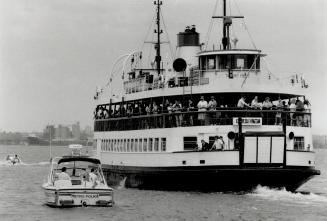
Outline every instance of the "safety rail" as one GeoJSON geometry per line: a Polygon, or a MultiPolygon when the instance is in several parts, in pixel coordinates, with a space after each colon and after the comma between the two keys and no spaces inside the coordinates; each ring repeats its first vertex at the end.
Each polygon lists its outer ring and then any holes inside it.
{"type": "MultiPolygon", "coordinates": [[[[165,79],[161,76],[153,78],[155,76],[146,76],[134,78],[124,82],[124,89],[126,94],[130,94],[144,91],[155,90],[165,88],[170,88],[192,86],[199,86],[209,84],[209,77],[204,77],[204,73],[210,72],[215,73],[215,75],[223,73],[226,75],[226,78],[248,78],[251,72],[257,74],[262,70],[258,69],[211,69],[203,70],[197,69],[195,70],[191,70],[189,76],[172,77],[168,79],[165,79]]],[[[302,78],[295,76],[297,77],[290,78],[289,84],[292,86],[299,84],[303,87],[307,87],[306,82],[302,78]]],[[[269,76],[268,72],[266,76],[269,76]]]]}
{"type": "Polygon", "coordinates": [[[197,86],[202,85],[209,84],[209,78],[207,78],[203,77],[203,72],[205,71],[192,71],[190,76],[188,77],[172,77],[168,79],[166,79],[166,81],[159,77],[152,79],[147,76],[135,78],[124,82],[124,86],[125,92],[126,94],[130,94],[138,92],[153,90],[164,88],[182,87],[187,86],[197,86]]]}
{"type": "Polygon", "coordinates": [[[242,109],[236,110],[230,110],[220,109],[222,110],[208,111],[183,111],[170,113],[152,114],[135,116],[129,116],[100,119],[95,119],[94,127],[94,131],[115,131],[134,130],[179,127],[199,126],[222,125],[231,125],[235,124],[234,120],[240,117],[247,118],[255,125],[281,125],[285,121],[287,126],[311,127],[311,113],[299,111],[264,110],[246,110],[242,109]]]}

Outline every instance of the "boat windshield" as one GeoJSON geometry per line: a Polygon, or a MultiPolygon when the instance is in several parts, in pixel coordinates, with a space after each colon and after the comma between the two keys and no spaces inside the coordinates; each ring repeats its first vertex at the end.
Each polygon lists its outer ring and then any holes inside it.
{"type": "Polygon", "coordinates": [[[104,179],[100,164],[88,161],[78,160],[69,160],[71,161],[66,161],[60,162],[58,163],[56,168],[53,169],[53,181],[55,181],[58,179],[58,175],[61,173],[63,168],[65,167],[65,173],[67,173],[71,179],[73,184],[73,185],[80,184],[84,179],[84,181],[88,181],[89,180],[89,176],[91,172],[95,174],[96,175],[99,182],[100,183],[104,183],[104,179]]]}

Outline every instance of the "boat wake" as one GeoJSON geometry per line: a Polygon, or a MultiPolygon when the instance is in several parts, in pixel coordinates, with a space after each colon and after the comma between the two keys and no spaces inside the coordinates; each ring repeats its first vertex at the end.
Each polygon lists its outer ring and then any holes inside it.
{"type": "Polygon", "coordinates": [[[0,166],[38,166],[49,165],[49,162],[45,162],[31,163],[27,163],[21,162],[16,164],[12,164],[12,163],[5,160],[1,161],[0,162],[0,166]]]}
{"type": "Polygon", "coordinates": [[[51,163],[47,161],[45,162],[41,162],[33,164],[35,165],[49,165],[51,163]]]}
{"type": "Polygon", "coordinates": [[[251,193],[248,193],[248,195],[274,201],[280,201],[296,203],[300,204],[321,203],[327,203],[327,196],[321,195],[315,193],[307,192],[292,192],[288,191],[284,188],[285,189],[275,189],[259,185],[251,193]]]}
{"type": "Polygon", "coordinates": [[[116,187],[116,189],[120,190],[125,188],[126,179],[128,178],[124,177],[119,183],[116,187]]]}
{"type": "Polygon", "coordinates": [[[0,166],[12,166],[12,164],[10,162],[6,161],[0,161],[0,166]]]}

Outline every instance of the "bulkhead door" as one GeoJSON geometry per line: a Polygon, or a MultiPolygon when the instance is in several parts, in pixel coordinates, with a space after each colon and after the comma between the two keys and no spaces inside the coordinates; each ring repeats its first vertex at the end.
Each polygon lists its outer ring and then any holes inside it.
{"type": "Polygon", "coordinates": [[[256,135],[246,136],[245,134],[244,141],[243,164],[262,164],[266,165],[273,164],[284,164],[284,142],[285,138],[284,136],[260,135],[256,135]]]}

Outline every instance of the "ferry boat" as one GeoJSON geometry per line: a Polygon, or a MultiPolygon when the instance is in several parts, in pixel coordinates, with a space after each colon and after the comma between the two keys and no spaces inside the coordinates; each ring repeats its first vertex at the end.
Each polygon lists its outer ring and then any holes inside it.
{"type": "Polygon", "coordinates": [[[154,60],[149,67],[142,67],[144,57],[142,52],[137,51],[118,58],[115,65],[119,62],[123,63],[121,70],[111,73],[109,84],[96,91],[95,99],[96,103],[94,118],[94,150],[96,155],[103,163],[103,168],[107,181],[113,185],[124,181],[126,187],[132,187],[149,189],[241,191],[252,189],[259,185],[294,191],[304,183],[321,172],[315,168],[315,154],[312,143],[310,106],[306,96],[308,85],[300,75],[294,74],[280,79],[268,70],[264,70],[263,63],[266,55],[259,49],[237,48],[237,39],[232,39],[230,32],[234,21],[245,18],[239,15],[227,15],[226,0],[222,1],[223,15],[213,15],[211,19],[222,23],[222,38],[220,46],[209,50],[207,45],[200,44],[200,36],[194,25],[177,34],[176,58],[169,64],[163,61],[161,53],[163,28],[161,12],[162,1],[154,1],[156,8],[155,31],[156,41],[152,42],[156,52],[154,60]],[[119,86],[124,90],[121,94],[113,92],[119,86]],[[120,79],[121,83],[113,83],[113,77],[120,79]]]}
{"type": "Polygon", "coordinates": [[[80,145],[70,145],[69,148],[73,149],[72,155],[60,157],[58,157],[51,159],[51,163],[50,172],[47,180],[42,186],[45,192],[46,200],[46,205],[53,207],[67,207],[90,206],[96,206],[107,207],[113,206],[113,188],[108,187],[101,168],[101,163],[99,159],[89,157],[88,156],[81,155],[80,149],[83,147],[80,145]],[[91,173],[95,174],[96,178],[92,180],[91,173]]]}

